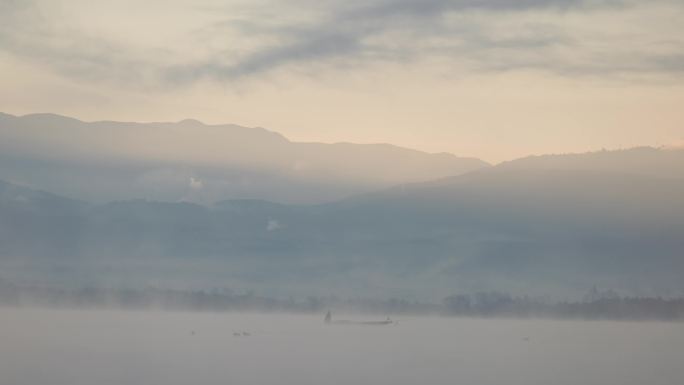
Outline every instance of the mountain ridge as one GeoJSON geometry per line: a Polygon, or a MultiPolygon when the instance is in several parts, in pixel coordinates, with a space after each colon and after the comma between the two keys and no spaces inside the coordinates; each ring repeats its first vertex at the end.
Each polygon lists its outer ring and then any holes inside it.
{"type": "MultiPolygon", "coordinates": [[[[39,182],[54,180],[81,188],[76,173],[92,184],[108,181],[106,188],[118,189],[144,177],[151,182],[138,191],[131,191],[107,202],[63,199],[60,193],[36,183],[22,183],[48,192],[0,182],[0,272],[77,283],[82,277],[141,285],[151,281],[171,286],[179,282],[203,285],[228,285],[281,292],[285,287],[300,292],[363,293],[389,296],[410,293],[439,298],[456,291],[497,290],[521,293],[565,295],[584,292],[595,283],[634,295],[683,292],[684,251],[684,151],[652,148],[529,157],[449,176],[393,184],[381,183],[355,191],[339,181],[357,178],[367,152],[380,156],[373,165],[387,174],[407,172],[407,168],[398,167],[385,155],[399,151],[416,168],[409,170],[418,176],[426,158],[419,152],[404,152],[391,146],[320,145],[294,144],[312,157],[346,155],[344,167],[308,185],[290,174],[271,170],[240,169],[210,173],[210,168],[182,165],[180,177],[173,165],[152,162],[139,166],[148,173],[130,172],[118,164],[88,168],[75,162],[58,174],[53,166],[0,153],[0,177],[17,164],[15,181],[28,176],[39,182]],[[295,192],[326,187],[337,190],[335,200],[280,203],[260,191],[290,189],[295,192]],[[213,199],[192,199],[214,183],[243,183],[246,175],[268,181],[255,190],[243,190],[241,195],[222,192],[213,199]],[[149,190],[172,188],[163,181],[169,178],[181,185],[177,195],[153,195],[149,190]]],[[[310,164],[299,162],[297,171],[306,173],[310,164]]]]}
{"type": "Polygon", "coordinates": [[[387,144],[369,144],[292,142],[278,133],[261,128],[250,128],[233,125],[208,125],[192,120],[170,123],[87,122],[52,114],[39,114],[20,117],[5,115],[0,120],[0,179],[17,180],[65,195],[96,202],[142,198],[171,201],[186,200],[206,204],[226,199],[253,198],[285,203],[320,203],[405,182],[428,180],[436,177],[460,174],[491,165],[475,158],[463,158],[443,153],[433,154],[387,144]]]}
{"type": "Polygon", "coordinates": [[[684,206],[680,205],[684,190],[684,180],[680,179],[586,170],[517,170],[492,168],[459,176],[440,183],[388,189],[337,202],[314,205],[281,205],[254,199],[228,201],[211,207],[181,202],[128,201],[88,206],[88,210],[71,210],[56,217],[40,210],[11,211],[19,202],[0,200],[0,211],[28,213],[13,221],[0,221],[0,229],[5,229],[0,258],[20,254],[51,259],[70,266],[65,271],[119,277],[99,265],[120,268],[145,281],[177,265],[191,264],[192,270],[176,272],[184,279],[207,279],[206,273],[220,280],[256,288],[300,285],[314,291],[324,287],[344,289],[389,290],[388,294],[410,291],[439,292],[498,289],[515,292],[530,292],[529,288],[559,294],[584,291],[594,283],[635,294],[684,291],[679,278],[684,272],[684,206]],[[367,287],[378,280],[388,285],[384,289],[367,287]],[[146,265],[143,271],[129,271],[141,263],[146,265]],[[48,237],[59,229],[60,237],[48,237]]]}

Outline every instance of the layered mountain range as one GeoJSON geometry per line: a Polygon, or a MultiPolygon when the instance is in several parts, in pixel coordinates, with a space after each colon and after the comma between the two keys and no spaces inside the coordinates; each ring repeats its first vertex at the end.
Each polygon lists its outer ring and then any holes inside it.
{"type": "Polygon", "coordinates": [[[117,286],[239,287],[277,294],[371,295],[436,298],[459,291],[494,290],[570,297],[595,285],[635,295],[682,295],[684,285],[684,150],[648,148],[530,157],[491,166],[483,162],[444,154],[430,154],[386,145],[318,144],[295,143],[267,130],[228,126],[207,126],[195,121],[145,124],[103,122],[91,124],[52,115],[4,116],[0,116],[0,217],[0,279],[37,280],[117,286]]]}
{"type": "Polygon", "coordinates": [[[175,123],[155,123],[87,122],[52,114],[34,114],[20,117],[0,113],[0,179],[14,181],[80,199],[96,202],[135,199],[170,201],[185,201],[206,204],[229,198],[265,199],[278,202],[308,204],[325,202],[402,183],[425,181],[464,173],[489,166],[486,162],[471,158],[461,158],[447,153],[431,154],[385,144],[363,144],[340,143],[332,144],[291,142],[280,134],[260,128],[250,128],[233,125],[206,125],[194,120],[186,120],[175,123]]]}

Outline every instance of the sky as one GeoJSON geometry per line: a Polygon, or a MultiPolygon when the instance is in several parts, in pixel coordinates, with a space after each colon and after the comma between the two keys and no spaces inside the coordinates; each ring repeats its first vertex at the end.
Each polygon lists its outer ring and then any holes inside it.
{"type": "Polygon", "coordinates": [[[646,145],[663,146],[684,143],[684,2],[680,0],[478,0],[331,0],[251,1],[186,0],[112,1],[97,0],[0,0],[0,111],[18,115],[49,111],[85,120],[176,121],[192,117],[211,124],[226,123],[265,127],[296,141],[390,143],[432,152],[446,152],[498,162],[532,154],[579,152],[646,145]]]}

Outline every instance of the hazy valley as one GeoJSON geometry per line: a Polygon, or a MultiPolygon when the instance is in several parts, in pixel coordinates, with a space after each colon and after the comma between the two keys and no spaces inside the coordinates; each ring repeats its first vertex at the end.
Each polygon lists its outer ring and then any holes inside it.
{"type": "MultiPolygon", "coordinates": [[[[228,126],[210,127],[195,123],[140,125],[159,137],[178,135],[194,130],[214,130],[223,141],[215,141],[204,155],[192,151],[194,143],[181,141],[177,170],[186,170],[171,187],[163,185],[148,190],[134,175],[121,174],[133,183],[118,180],[110,173],[117,169],[117,140],[124,140],[131,124],[109,123],[88,124],[50,115],[3,119],[3,146],[15,141],[0,169],[0,179],[13,180],[16,175],[39,178],[41,172],[50,174],[37,185],[0,182],[0,252],[4,278],[22,282],[42,280],[59,285],[90,285],[110,287],[235,288],[271,295],[304,297],[310,294],[405,298],[438,300],[453,293],[498,290],[519,295],[550,295],[555,298],[578,298],[595,285],[633,296],[677,296],[683,294],[684,204],[684,150],[647,148],[525,158],[492,166],[447,155],[431,155],[387,146],[331,145],[320,162],[312,164],[312,173],[298,179],[275,165],[307,154],[285,149],[271,160],[267,146],[298,146],[269,131],[228,126]],[[107,188],[97,178],[104,178],[120,186],[90,201],[43,191],[48,185],[62,192],[72,188],[99,195],[87,185],[107,188]],[[62,158],[48,161],[16,144],[38,136],[62,158]],[[66,139],[80,133],[94,138],[87,148],[71,148],[68,140],[48,141],[55,129],[66,139]],[[342,154],[359,164],[346,170],[333,149],[367,154],[367,158],[342,154]],[[199,194],[214,185],[223,186],[195,202],[175,193],[182,189],[199,194]],[[290,203],[285,191],[299,191],[315,184],[320,187],[290,203]],[[267,187],[253,170],[261,167],[270,170],[269,182],[288,187],[267,187]],[[251,188],[251,199],[231,178],[221,179],[227,169],[251,188]],[[189,157],[215,157],[210,179],[205,172],[207,159],[183,159],[186,149],[189,157]],[[320,177],[327,172],[337,184],[326,184],[320,177]],[[98,177],[80,173],[81,167],[91,168],[98,177]],[[345,179],[333,174],[345,170],[350,173],[345,179]],[[313,203],[334,196],[339,199],[322,203],[313,203]],[[383,175],[381,170],[399,171],[383,175]],[[260,151],[235,151],[254,148],[260,151]]],[[[122,169],[142,171],[144,162],[129,154],[131,165],[122,169]]]]}

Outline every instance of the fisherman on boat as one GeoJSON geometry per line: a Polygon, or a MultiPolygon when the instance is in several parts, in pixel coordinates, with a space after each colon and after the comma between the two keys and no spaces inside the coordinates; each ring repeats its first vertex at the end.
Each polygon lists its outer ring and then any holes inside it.
{"type": "Polygon", "coordinates": [[[383,321],[359,321],[343,320],[339,320],[333,321],[331,311],[328,311],[325,316],[324,321],[327,324],[345,324],[368,325],[384,325],[397,324],[388,317],[383,321]]]}

